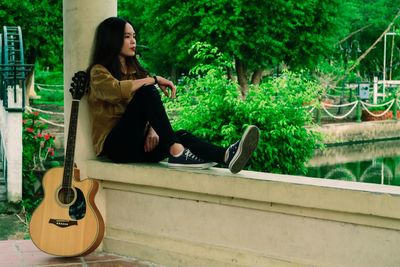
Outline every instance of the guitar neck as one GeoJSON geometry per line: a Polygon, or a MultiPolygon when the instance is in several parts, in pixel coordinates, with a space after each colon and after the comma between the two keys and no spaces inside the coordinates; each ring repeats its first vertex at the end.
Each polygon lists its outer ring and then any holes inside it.
{"type": "Polygon", "coordinates": [[[73,98],[72,103],[69,126],[68,135],[64,165],[63,188],[67,188],[71,187],[72,180],[74,167],[74,159],[75,147],[77,128],[78,117],[79,107],[79,100],[73,98]]]}

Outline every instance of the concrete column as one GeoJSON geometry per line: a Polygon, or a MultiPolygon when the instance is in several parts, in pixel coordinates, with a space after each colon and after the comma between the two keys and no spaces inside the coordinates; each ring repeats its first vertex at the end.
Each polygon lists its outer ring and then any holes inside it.
{"type": "Polygon", "coordinates": [[[7,197],[8,201],[14,202],[18,202],[22,197],[22,112],[7,112],[1,105],[0,110],[0,123],[2,143],[4,147],[5,160],[7,160],[6,164],[3,166],[7,171],[7,197]]]}
{"type": "Polygon", "coordinates": [[[377,104],[378,92],[378,77],[374,77],[373,82],[373,104],[377,104]]]}
{"type": "MultiPolygon", "coordinates": [[[[7,186],[7,200],[13,202],[17,202],[21,200],[22,196],[22,112],[12,112],[6,111],[2,104],[0,104],[0,123],[2,143],[4,147],[5,160],[4,167],[5,168],[4,172],[7,172],[6,178],[7,186]]],[[[10,86],[6,90],[8,102],[8,108],[22,108],[22,89],[17,85],[14,93],[14,87],[10,86]],[[16,102],[13,100],[16,92],[16,102]]]]}
{"type": "Polygon", "coordinates": [[[7,140],[6,144],[7,166],[7,197],[9,201],[16,202],[22,199],[22,194],[22,132],[22,112],[8,113],[7,115],[7,140]]]}
{"type": "MultiPolygon", "coordinates": [[[[72,97],[69,91],[71,80],[75,72],[86,69],[89,63],[95,30],[98,24],[106,18],[117,15],[117,0],[63,0],[64,50],[64,85],[65,89],[64,94],[65,126],[65,140],[67,140],[68,130],[70,117],[71,101],[72,97]]],[[[91,139],[91,132],[88,111],[87,100],[85,96],[80,103],[75,154],[75,161],[81,172],[81,179],[86,178],[86,160],[95,157],[91,139]]]]}
{"type": "MultiPolygon", "coordinates": [[[[75,72],[86,69],[89,63],[95,31],[98,24],[106,18],[117,15],[117,0],[63,0],[63,15],[64,57],[64,88],[65,134],[65,140],[67,140],[69,126],[72,97],[69,91],[71,80],[75,72]]],[[[80,102],[76,143],[74,160],[80,170],[81,181],[87,177],[86,159],[95,158],[91,137],[91,131],[88,110],[88,105],[86,95],[80,102]]],[[[99,187],[99,191],[96,195],[96,204],[104,219],[106,215],[105,202],[105,195],[103,190],[99,187]]],[[[101,251],[102,246],[98,247],[101,251]]]]}

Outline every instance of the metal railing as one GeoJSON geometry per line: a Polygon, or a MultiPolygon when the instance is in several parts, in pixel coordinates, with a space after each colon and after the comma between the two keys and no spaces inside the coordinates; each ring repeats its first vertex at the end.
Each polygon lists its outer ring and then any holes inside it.
{"type": "Polygon", "coordinates": [[[23,112],[26,104],[25,102],[26,94],[25,90],[26,86],[26,78],[27,74],[31,72],[33,68],[33,64],[0,64],[0,98],[3,102],[3,106],[7,112],[23,112]],[[10,96],[12,97],[10,102],[10,96]]]}

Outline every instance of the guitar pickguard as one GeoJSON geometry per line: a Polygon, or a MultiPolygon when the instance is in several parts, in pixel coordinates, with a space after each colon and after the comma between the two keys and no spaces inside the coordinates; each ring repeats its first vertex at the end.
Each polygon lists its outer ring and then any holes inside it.
{"type": "Polygon", "coordinates": [[[79,220],[85,217],[86,211],[86,201],[84,195],[80,189],[78,188],[74,188],[76,189],[77,197],[74,203],[69,208],[69,215],[71,219],[75,220],[79,220]]]}

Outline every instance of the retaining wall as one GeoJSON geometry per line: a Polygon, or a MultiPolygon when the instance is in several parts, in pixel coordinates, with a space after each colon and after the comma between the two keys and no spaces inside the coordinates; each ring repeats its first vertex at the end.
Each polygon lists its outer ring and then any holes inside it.
{"type": "Polygon", "coordinates": [[[397,187],[263,173],[246,171],[233,175],[226,169],[215,168],[195,171],[171,169],[162,164],[116,164],[89,159],[87,166],[88,177],[101,180],[101,189],[97,201],[106,221],[106,232],[102,247],[104,251],[138,258],[169,266],[363,266],[400,266],[400,255],[397,250],[400,240],[400,191],[397,187]]]}
{"type": "Polygon", "coordinates": [[[312,128],[315,130],[322,133],[324,136],[324,143],[330,145],[336,145],[349,143],[366,142],[381,140],[394,139],[400,139],[400,121],[392,120],[386,120],[384,121],[374,121],[358,123],[354,122],[355,123],[340,123],[326,124],[312,128]]]}

